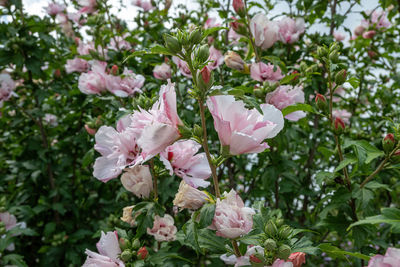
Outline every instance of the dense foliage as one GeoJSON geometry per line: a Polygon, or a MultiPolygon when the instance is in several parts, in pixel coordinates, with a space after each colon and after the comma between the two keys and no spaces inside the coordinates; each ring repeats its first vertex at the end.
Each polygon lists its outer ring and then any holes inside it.
{"type": "Polygon", "coordinates": [[[399,2],[391,0],[381,0],[376,9],[361,11],[363,18],[358,27],[349,30],[343,23],[360,5],[360,1],[285,0],[286,12],[274,17],[270,15],[276,1],[230,0],[198,0],[196,8],[180,5],[172,5],[172,1],[133,0],[130,6],[116,6],[119,10],[127,8],[138,11],[132,21],[125,21],[111,12],[112,6],[105,0],[84,0],[49,3],[44,17],[29,15],[20,0],[0,0],[0,250],[0,265],[33,266],[223,266],[400,266],[400,181],[400,75],[397,68],[400,58],[399,2]],[[328,34],[309,30],[314,25],[326,25],[328,34]]]}

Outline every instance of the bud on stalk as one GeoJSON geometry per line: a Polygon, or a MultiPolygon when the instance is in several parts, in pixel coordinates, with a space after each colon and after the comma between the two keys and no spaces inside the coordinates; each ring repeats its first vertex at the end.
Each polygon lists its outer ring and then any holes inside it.
{"type": "Polygon", "coordinates": [[[243,0],[233,0],[233,7],[235,11],[238,15],[242,17],[243,16],[245,15],[245,6],[243,0]]]}
{"type": "Polygon", "coordinates": [[[193,45],[195,45],[201,42],[202,38],[202,34],[200,28],[197,28],[193,30],[190,34],[189,38],[189,42],[193,45]]]}
{"type": "Polygon", "coordinates": [[[228,51],[225,55],[224,57],[224,61],[227,66],[232,69],[234,69],[240,71],[244,71],[245,69],[245,65],[246,65],[242,58],[236,53],[232,51],[228,51]]]}
{"type": "Polygon", "coordinates": [[[328,105],[325,97],[322,95],[318,93],[317,94],[315,98],[315,102],[318,109],[322,111],[326,111],[328,107],[328,105]]]}
{"type": "Polygon", "coordinates": [[[282,245],[278,248],[278,252],[277,254],[278,258],[286,260],[290,255],[291,253],[291,248],[287,245],[284,244],[282,245]]]}
{"type": "Polygon", "coordinates": [[[121,256],[120,256],[123,261],[125,262],[129,261],[132,257],[133,256],[130,250],[124,250],[121,254],[121,256]]]}
{"type": "Polygon", "coordinates": [[[346,81],[347,71],[344,69],[340,71],[335,75],[335,81],[336,85],[341,85],[346,81]]]}
{"type": "Polygon", "coordinates": [[[199,89],[204,92],[208,90],[212,85],[214,81],[213,78],[212,74],[208,66],[204,66],[202,70],[197,73],[197,77],[198,85],[199,89]]]}
{"type": "Polygon", "coordinates": [[[395,145],[396,142],[393,134],[391,133],[389,133],[383,138],[382,143],[383,149],[385,152],[386,153],[390,153],[393,149],[395,145]]]}
{"type": "Polygon", "coordinates": [[[277,247],[276,243],[273,239],[269,238],[270,239],[265,240],[264,244],[264,248],[268,250],[268,251],[272,251],[276,249],[277,247]]]}
{"type": "Polygon", "coordinates": [[[113,65],[111,69],[111,73],[114,75],[117,75],[118,71],[118,66],[117,65],[113,65]]]}
{"type": "Polygon", "coordinates": [[[338,117],[337,116],[334,120],[333,127],[334,125],[334,129],[333,129],[335,134],[338,135],[342,134],[345,129],[345,125],[342,119],[338,117]]]}
{"type": "Polygon", "coordinates": [[[148,253],[148,252],[145,246],[144,246],[140,248],[137,253],[138,259],[142,259],[143,260],[147,257],[148,253]]]}
{"type": "Polygon", "coordinates": [[[165,47],[171,52],[171,53],[176,54],[182,51],[182,46],[178,40],[178,39],[168,34],[164,34],[165,47]]]}

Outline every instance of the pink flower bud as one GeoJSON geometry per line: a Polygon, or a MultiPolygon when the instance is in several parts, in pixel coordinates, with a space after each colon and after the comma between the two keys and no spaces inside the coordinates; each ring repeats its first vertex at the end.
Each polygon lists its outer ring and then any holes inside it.
{"type": "Polygon", "coordinates": [[[60,78],[61,77],[61,73],[60,69],[56,69],[54,73],[55,78],[60,78]]]}
{"type": "Polygon", "coordinates": [[[368,50],[367,52],[368,56],[372,59],[375,59],[377,57],[377,53],[371,50],[368,50]]]}
{"type": "Polygon", "coordinates": [[[236,13],[240,15],[244,14],[245,8],[245,6],[243,0],[233,0],[233,7],[236,13]]]}
{"type": "Polygon", "coordinates": [[[245,63],[241,57],[237,53],[232,51],[229,51],[225,54],[224,59],[225,63],[229,68],[241,71],[245,70],[245,63]]]}
{"type": "Polygon", "coordinates": [[[385,152],[388,153],[392,151],[394,147],[395,143],[395,139],[393,134],[392,133],[388,133],[384,138],[382,142],[382,145],[385,152]]]}
{"type": "Polygon", "coordinates": [[[117,65],[113,65],[111,69],[111,73],[114,75],[117,75],[118,73],[118,66],[117,65]]]}
{"type": "Polygon", "coordinates": [[[339,135],[340,134],[345,130],[345,124],[341,118],[340,117],[336,117],[334,121],[334,129],[335,133],[339,135]]]}
{"type": "Polygon", "coordinates": [[[377,31],[372,30],[370,31],[365,32],[362,34],[363,38],[367,39],[371,39],[375,36],[376,32],[377,31]]]}
{"type": "Polygon", "coordinates": [[[364,32],[366,30],[365,27],[364,27],[361,25],[357,26],[354,30],[354,34],[357,36],[361,36],[364,32]]]}
{"type": "Polygon", "coordinates": [[[201,76],[205,84],[208,84],[210,80],[211,76],[211,73],[208,67],[206,66],[199,72],[201,72],[201,76]]]}
{"type": "Polygon", "coordinates": [[[84,127],[86,131],[89,135],[95,135],[96,133],[96,129],[91,128],[86,124],[85,123],[84,127]]]}
{"type": "Polygon", "coordinates": [[[147,257],[148,253],[148,252],[145,246],[144,246],[140,248],[137,253],[138,258],[143,260],[147,257]]]}

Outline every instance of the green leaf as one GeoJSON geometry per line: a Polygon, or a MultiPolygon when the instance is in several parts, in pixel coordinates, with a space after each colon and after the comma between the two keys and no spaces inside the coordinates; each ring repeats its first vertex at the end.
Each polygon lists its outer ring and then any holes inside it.
{"type": "Polygon", "coordinates": [[[219,253],[221,254],[226,252],[225,245],[225,240],[227,240],[221,237],[217,236],[216,237],[215,231],[208,229],[203,229],[199,230],[199,243],[201,248],[209,250],[211,252],[215,253],[219,253]]]}
{"type": "Polygon", "coordinates": [[[281,79],[279,83],[282,85],[287,84],[289,83],[300,75],[299,73],[293,73],[289,75],[288,75],[281,79]]]}
{"type": "Polygon", "coordinates": [[[351,156],[351,157],[346,158],[342,161],[339,164],[335,169],[334,172],[337,172],[345,167],[350,164],[353,164],[357,162],[357,159],[355,157],[351,156]]]}
{"type": "Polygon", "coordinates": [[[365,140],[350,140],[346,139],[344,143],[343,148],[346,148],[350,146],[353,146],[357,155],[360,164],[369,164],[372,160],[376,158],[384,155],[384,152],[378,149],[365,140]]]}
{"type": "Polygon", "coordinates": [[[214,27],[212,28],[206,29],[203,33],[202,37],[203,39],[215,32],[216,32],[223,29],[229,30],[228,28],[224,27],[214,27]]]}
{"type": "Polygon", "coordinates": [[[330,172],[323,171],[318,173],[317,173],[315,178],[318,185],[322,186],[323,182],[325,182],[333,180],[335,178],[335,174],[330,172]]]}
{"type": "Polygon", "coordinates": [[[345,256],[347,255],[369,261],[370,257],[366,255],[360,254],[362,253],[349,252],[342,250],[332,245],[327,243],[322,243],[324,244],[321,244],[317,247],[322,251],[326,253],[326,254],[334,259],[338,258],[340,259],[344,259],[348,261],[347,257],[345,256]]]}
{"type": "Polygon", "coordinates": [[[381,211],[382,215],[371,216],[366,218],[362,220],[360,220],[350,225],[347,230],[351,229],[353,227],[358,225],[369,224],[378,224],[385,223],[391,225],[393,233],[400,233],[400,210],[396,208],[382,208],[381,211]]]}
{"type": "Polygon", "coordinates": [[[354,89],[358,88],[360,83],[359,79],[356,78],[356,77],[352,77],[348,79],[347,82],[351,84],[351,85],[354,89]]]}
{"type": "Polygon", "coordinates": [[[317,113],[313,110],[312,106],[308,105],[309,104],[297,103],[299,104],[292,105],[285,108],[282,111],[283,116],[285,116],[293,112],[298,111],[303,111],[317,113]]]}
{"type": "Polygon", "coordinates": [[[380,188],[390,191],[392,191],[387,184],[382,184],[378,182],[374,181],[372,181],[368,182],[365,186],[365,188],[374,189],[380,189],[380,188]]]}
{"type": "Polygon", "coordinates": [[[205,228],[211,225],[212,221],[214,217],[215,211],[215,204],[208,203],[204,205],[203,206],[200,211],[200,216],[199,227],[201,228],[205,228]]]}
{"type": "Polygon", "coordinates": [[[185,244],[187,244],[193,248],[197,253],[201,253],[200,247],[198,239],[198,228],[197,223],[192,220],[189,220],[182,228],[183,231],[185,235],[185,239],[184,237],[185,244]]]}

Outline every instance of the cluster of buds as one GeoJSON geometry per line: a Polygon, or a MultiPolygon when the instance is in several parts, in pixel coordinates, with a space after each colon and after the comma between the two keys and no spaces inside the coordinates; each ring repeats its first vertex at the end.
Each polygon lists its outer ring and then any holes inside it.
{"type": "Polygon", "coordinates": [[[293,230],[290,226],[284,224],[283,218],[271,218],[267,223],[264,229],[264,233],[265,233],[263,242],[264,252],[263,260],[267,265],[271,265],[277,258],[281,259],[286,260],[288,259],[291,253],[291,247],[287,244],[289,244],[289,239],[292,234],[293,230]]]}
{"type": "Polygon", "coordinates": [[[134,241],[130,241],[124,238],[120,238],[119,240],[119,244],[122,251],[121,255],[120,256],[121,260],[125,262],[129,262],[132,260],[143,260],[147,258],[148,254],[147,248],[145,246],[141,246],[140,241],[137,239],[132,240],[134,241]]]}

